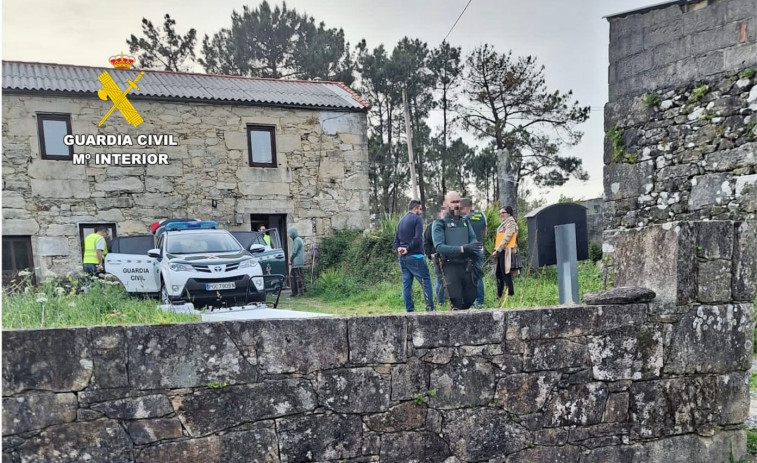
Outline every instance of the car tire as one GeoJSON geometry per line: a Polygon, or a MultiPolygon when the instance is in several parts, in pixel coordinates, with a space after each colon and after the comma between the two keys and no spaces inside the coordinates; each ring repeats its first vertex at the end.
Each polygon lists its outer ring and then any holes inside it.
{"type": "Polygon", "coordinates": [[[167,305],[172,305],[176,303],[176,299],[175,299],[168,294],[166,285],[164,284],[162,280],[161,279],[161,284],[160,299],[162,304],[167,305]]]}

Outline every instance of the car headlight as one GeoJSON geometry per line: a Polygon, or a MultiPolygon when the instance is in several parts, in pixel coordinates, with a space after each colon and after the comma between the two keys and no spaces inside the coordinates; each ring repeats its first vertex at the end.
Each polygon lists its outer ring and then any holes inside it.
{"type": "Polygon", "coordinates": [[[253,277],[252,280],[253,283],[257,289],[257,290],[262,291],[264,288],[264,278],[262,277],[253,277]]]}
{"type": "Polygon", "coordinates": [[[259,264],[257,260],[255,259],[249,259],[240,263],[239,267],[240,269],[257,267],[259,264]]]}
{"type": "Polygon", "coordinates": [[[178,263],[173,263],[169,265],[169,268],[173,271],[192,271],[193,269],[191,265],[178,263]]]}

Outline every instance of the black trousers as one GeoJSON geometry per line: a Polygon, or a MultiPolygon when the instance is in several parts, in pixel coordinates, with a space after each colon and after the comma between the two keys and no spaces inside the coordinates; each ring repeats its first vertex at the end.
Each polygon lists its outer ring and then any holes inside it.
{"type": "Polygon", "coordinates": [[[496,273],[495,272],[497,283],[497,297],[501,298],[503,294],[505,286],[507,287],[509,296],[514,296],[514,287],[512,277],[512,273],[504,273],[504,252],[498,254],[497,260],[496,273]]]}
{"type": "Polygon", "coordinates": [[[303,268],[300,267],[296,268],[291,268],[291,290],[293,296],[304,295],[305,291],[305,279],[304,275],[303,268]]]}
{"type": "Polygon", "coordinates": [[[453,309],[463,310],[468,309],[473,305],[477,294],[477,288],[478,280],[474,281],[474,276],[473,267],[476,263],[470,260],[466,262],[462,262],[442,261],[442,269],[451,305],[453,309]]]}

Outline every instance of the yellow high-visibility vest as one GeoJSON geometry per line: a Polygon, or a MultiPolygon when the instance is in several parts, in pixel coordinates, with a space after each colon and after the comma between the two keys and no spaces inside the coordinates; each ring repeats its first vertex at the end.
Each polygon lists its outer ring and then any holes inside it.
{"type": "MultiPolygon", "coordinates": [[[[106,239],[98,233],[92,233],[85,238],[84,243],[84,248],[83,263],[88,264],[98,264],[99,262],[97,258],[96,247],[97,244],[100,239],[106,239]]],[[[103,252],[103,259],[107,253],[107,244],[103,252]]]]}

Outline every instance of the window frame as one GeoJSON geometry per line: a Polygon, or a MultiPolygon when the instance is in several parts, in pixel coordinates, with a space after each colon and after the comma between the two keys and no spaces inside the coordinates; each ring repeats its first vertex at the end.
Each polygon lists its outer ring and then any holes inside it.
{"type": "Polygon", "coordinates": [[[246,127],[247,136],[248,158],[249,165],[252,167],[278,167],[277,161],[276,144],[276,126],[249,124],[246,127]],[[270,136],[271,148],[271,162],[255,162],[253,156],[251,131],[253,131],[268,132],[270,136]]]}
{"type": "Polygon", "coordinates": [[[67,135],[72,135],[71,114],[67,113],[48,113],[42,112],[36,114],[38,129],[38,137],[40,153],[40,158],[48,160],[73,160],[74,150],[72,145],[68,147],[69,153],[67,156],[51,155],[47,154],[46,150],[44,132],[44,121],[64,121],[66,124],[67,135]]]}
{"type": "Polygon", "coordinates": [[[111,244],[112,240],[118,236],[117,234],[116,223],[102,222],[96,223],[82,223],[78,224],[79,240],[81,248],[81,255],[83,259],[85,249],[84,242],[85,239],[88,234],[84,236],[84,230],[87,228],[93,228],[92,233],[98,226],[102,225],[108,228],[110,232],[106,238],[107,248],[108,252],[110,252],[111,244]]]}
{"type": "Polygon", "coordinates": [[[34,262],[34,257],[31,236],[25,235],[2,235],[3,245],[6,241],[10,244],[11,269],[2,269],[2,276],[3,284],[14,279],[18,276],[18,272],[22,270],[27,270],[31,272],[31,280],[33,285],[35,281],[35,272],[36,268],[34,262]],[[32,268],[24,269],[17,268],[15,249],[13,245],[14,242],[23,242],[27,247],[27,258],[32,268]]]}

